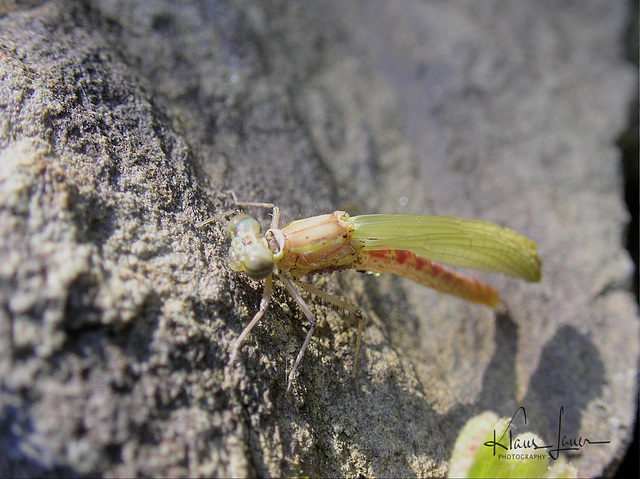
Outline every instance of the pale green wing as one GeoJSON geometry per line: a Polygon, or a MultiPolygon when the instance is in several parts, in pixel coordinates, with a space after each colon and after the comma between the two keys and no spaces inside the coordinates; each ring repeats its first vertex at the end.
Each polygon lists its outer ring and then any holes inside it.
{"type": "Polygon", "coordinates": [[[514,231],[483,220],[434,216],[389,215],[377,214],[351,217],[348,221],[354,228],[352,235],[353,240],[364,242],[364,250],[408,250],[427,259],[452,266],[467,267],[481,270],[497,272],[531,281],[538,281],[541,276],[541,261],[537,254],[537,247],[536,243],[514,231]]]}

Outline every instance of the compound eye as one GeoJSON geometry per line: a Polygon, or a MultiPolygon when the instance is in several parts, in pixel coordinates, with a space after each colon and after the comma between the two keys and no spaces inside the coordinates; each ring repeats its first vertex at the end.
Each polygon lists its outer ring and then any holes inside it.
{"type": "Polygon", "coordinates": [[[248,256],[244,263],[244,271],[247,276],[255,280],[259,280],[267,278],[272,272],[274,267],[273,254],[265,248],[263,248],[257,254],[248,256]]]}
{"type": "Polygon", "coordinates": [[[260,233],[260,225],[255,219],[245,214],[238,214],[229,221],[227,225],[227,230],[232,237],[242,236],[248,234],[256,236],[260,233]]]}

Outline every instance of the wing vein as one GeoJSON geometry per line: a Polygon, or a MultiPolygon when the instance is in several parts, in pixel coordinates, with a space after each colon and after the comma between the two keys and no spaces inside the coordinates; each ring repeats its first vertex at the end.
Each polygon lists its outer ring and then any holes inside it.
{"type": "Polygon", "coordinates": [[[468,267],[481,270],[497,272],[531,281],[538,281],[540,277],[541,261],[537,254],[537,245],[531,240],[513,230],[482,220],[435,216],[381,215],[363,215],[350,218],[350,223],[355,227],[352,234],[353,240],[362,241],[365,250],[408,250],[427,259],[452,266],[468,267]]]}

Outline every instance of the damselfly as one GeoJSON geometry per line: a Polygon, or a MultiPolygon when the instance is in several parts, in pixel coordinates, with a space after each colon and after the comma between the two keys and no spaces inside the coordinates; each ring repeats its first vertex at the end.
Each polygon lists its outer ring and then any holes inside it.
{"type": "MultiPolygon", "coordinates": [[[[279,278],[298,305],[311,325],[288,377],[288,390],[315,329],[316,318],[296,289],[295,284],[355,314],[360,320],[354,363],[355,368],[361,339],[362,317],[359,309],[299,280],[305,274],[319,274],[348,269],[374,273],[393,273],[410,279],[420,284],[469,301],[495,307],[500,301],[498,292],[491,286],[440,264],[496,272],[530,281],[539,281],[541,276],[541,261],[537,254],[536,243],[514,231],[484,220],[437,216],[417,216],[393,214],[362,215],[351,217],[345,212],[341,211],[294,221],[279,229],[279,207],[269,203],[237,203],[238,205],[273,208],[271,228],[261,237],[259,222],[244,213],[236,213],[226,226],[232,239],[229,260],[230,268],[255,280],[266,280],[259,310],[234,343],[230,357],[233,362],[243,341],[264,315],[270,300],[274,276],[279,278]]],[[[216,220],[218,216],[199,224],[201,226],[216,220]]]]}

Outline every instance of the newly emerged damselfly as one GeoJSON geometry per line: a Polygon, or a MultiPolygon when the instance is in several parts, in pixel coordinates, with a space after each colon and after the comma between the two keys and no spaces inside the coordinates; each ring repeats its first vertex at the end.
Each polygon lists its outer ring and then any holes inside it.
{"type": "Polygon", "coordinates": [[[265,313],[270,301],[274,276],[280,279],[311,325],[288,377],[288,390],[315,329],[316,319],[294,285],[299,286],[358,316],[360,320],[354,365],[354,370],[361,339],[362,317],[359,309],[326,293],[311,285],[298,280],[306,274],[320,274],[349,269],[374,273],[393,273],[410,279],[420,284],[468,301],[496,307],[500,301],[498,292],[491,286],[440,264],[501,273],[528,281],[539,281],[541,277],[541,261],[537,254],[537,244],[513,230],[483,220],[441,216],[418,216],[394,214],[381,214],[350,216],[343,211],[292,221],[279,230],[279,207],[269,203],[236,203],[240,206],[271,207],[273,214],[270,229],[261,237],[259,223],[247,214],[230,211],[199,224],[200,227],[222,216],[235,213],[226,226],[232,239],[229,260],[230,268],[255,280],[266,280],[259,309],[237,339],[232,349],[230,361],[234,361],[243,341],[265,313]]]}

